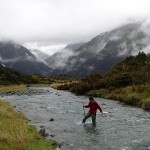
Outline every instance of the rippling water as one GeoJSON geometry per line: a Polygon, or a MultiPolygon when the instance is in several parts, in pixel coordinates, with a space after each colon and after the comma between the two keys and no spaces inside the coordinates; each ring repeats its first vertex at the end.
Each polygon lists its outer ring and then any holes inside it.
{"type": "MultiPolygon", "coordinates": [[[[83,106],[82,102],[88,103],[88,98],[84,96],[75,96],[69,92],[63,91],[59,91],[48,87],[44,87],[40,89],[50,90],[52,92],[48,94],[27,96],[28,95],[16,96],[16,95],[4,97],[13,104],[17,106],[17,109],[22,111],[31,121],[31,124],[36,125],[39,130],[42,125],[46,130],[49,135],[56,135],[52,138],[51,136],[47,137],[57,141],[63,144],[60,150],[150,150],[150,113],[140,109],[128,106],[122,105],[115,101],[101,99],[99,98],[95,98],[102,108],[104,112],[109,112],[103,114],[97,113],[97,126],[93,127],[90,123],[91,119],[87,120],[87,125],[85,126],[80,125],[81,120],[82,120],[84,115],[83,106]],[[54,118],[53,122],[48,121],[50,118],[54,118]]],[[[88,110],[86,108],[86,113],[88,110]]]]}

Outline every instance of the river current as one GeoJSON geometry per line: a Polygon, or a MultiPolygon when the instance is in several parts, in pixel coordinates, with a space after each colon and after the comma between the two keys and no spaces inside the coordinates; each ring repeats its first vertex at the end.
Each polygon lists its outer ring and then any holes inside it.
{"type": "MultiPolygon", "coordinates": [[[[87,121],[87,124],[83,126],[80,123],[84,117],[83,102],[88,105],[88,97],[84,96],[77,96],[67,91],[60,91],[47,87],[41,87],[37,89],[48,90],[51,92],[38,95],[23,95],[19,96],[15,95],[7,96],[3,98],[15,105],[17,110],[23,112],[27,118],[31,120],[29,123],[36,126],[38,130],[41,128],[45,128],[46,132],[49,134],[48,139],[52,139],[62,144],[61,150],[150,150],[150,113],[141,109],[124,105],[117,102],[118,101],[107,100],[99,98],[94,99],[99,103],[103,110],[105,114],[98,112],[96,121],[97,121],[96,127],[92,126],[90,117],[87,121]],[[50,121],[49,122],[50,118],[54,118],[54,121],[50,121]]],[[[85,109],[86,113],[89,109],[85,109]]]]}

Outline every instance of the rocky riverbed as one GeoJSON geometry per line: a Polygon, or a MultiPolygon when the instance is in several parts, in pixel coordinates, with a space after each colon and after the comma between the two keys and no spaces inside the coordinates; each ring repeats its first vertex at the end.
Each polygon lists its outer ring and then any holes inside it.
{"type": "Polygon", "coordinates": [[[26,95],[30,96],[35,95],[50,94],[51,92],[51,91],[47,89],[46,90],[44,89],[40,89],[31,87],[26,90],[24,90],[18,91],[20,90],[16,91],[12,91],[4,92],[0,92],[0,96],[2,97],[5,96],[18,95],[19,96],[26,95]]]}

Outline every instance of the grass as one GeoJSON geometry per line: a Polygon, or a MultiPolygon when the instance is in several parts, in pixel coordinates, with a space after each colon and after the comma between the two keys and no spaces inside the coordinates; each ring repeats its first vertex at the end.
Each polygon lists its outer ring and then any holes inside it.
{"type": "Polygon", "coordinates": [[[61,86],[67,84],[65,83],[52,83],[50,86],[55,89],[57,89],[61,86]]]}
{"type": "Polygon", "coordinates": [[[27,86],[23,84],[19,85],[15,85],[3,86],[0,87],[0,92],[14,91],[21,90],[26,90],[27,88],[27,86]]]}
{"type": "Polygon", "coordinates": [[[107,89],[93,90],[87,93],[87,95],[96,96],[108,99],[117,100],[129,105],[136,106],[144,109],[150,111],[150,84],[143,84],[145,85],[130,86],[122,88],[114,89],[107,89]]]}
{"type": "Polygon", "coordinates": [[[56,143],[54,141],[48,140],[43,139],[43,138],[38,132],[34,126],[28,125],[28,119],[20,112],[15,112],[13,108],[9,103],[2,100],[0,100],[0,150],[54,150],[55,148],[56,143]]]}
{"type": "Polygon", "coordinates": [[[50,86],[55,89],[61,89],[59,88],[63,89],[63,85],[65,89],[67,84],[68,86],[74,83],[78,83],[78,81],[73,80],[75,81],[71,80],[73,81],[65,80],[60,81],[62,82],[58,81],[60,82],[57,81],[52,83],[50,86]]]}

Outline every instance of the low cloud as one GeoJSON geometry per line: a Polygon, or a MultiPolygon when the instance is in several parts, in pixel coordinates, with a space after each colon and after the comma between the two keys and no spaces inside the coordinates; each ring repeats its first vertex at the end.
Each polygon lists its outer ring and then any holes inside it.
{"type": "Polygon", "coordinates": [[[75,55],[75,52],[74,54],[73,50],[65,48],[66,49],[64,49],[61,51],[55,54],[54,55],[56,56],[51,56],[55,58],[54,63],[53,61],[52,67],[50,63],[50,66],[53,68],[55,68],[53,69],[58,68],[64,68],[62,67],[66,66],[66,62],[68,61],[69,57],[75,55]]]}
{"type": "MultiPolygon", "coordinates": [[[[82,41],[88,41],[93,37],[105,31],[108,31],[129,21],[133,21],[131,18],[139,19],[149,17],[150,11],[150,0],[128,0],[124,1],[116,0],[93,0],[95,1],[87,0],[50,0],[12,0],[0,0],[0,34],[1,32],[0,39],[11,39],[22,44],[31,43],[41,43],[41,45],[45,42],[49,43],[49,45],[59,45],[77,42],[82,41]]],[[[48,51],[46,48],[45,46],[45,50],[48,51]]]]}

